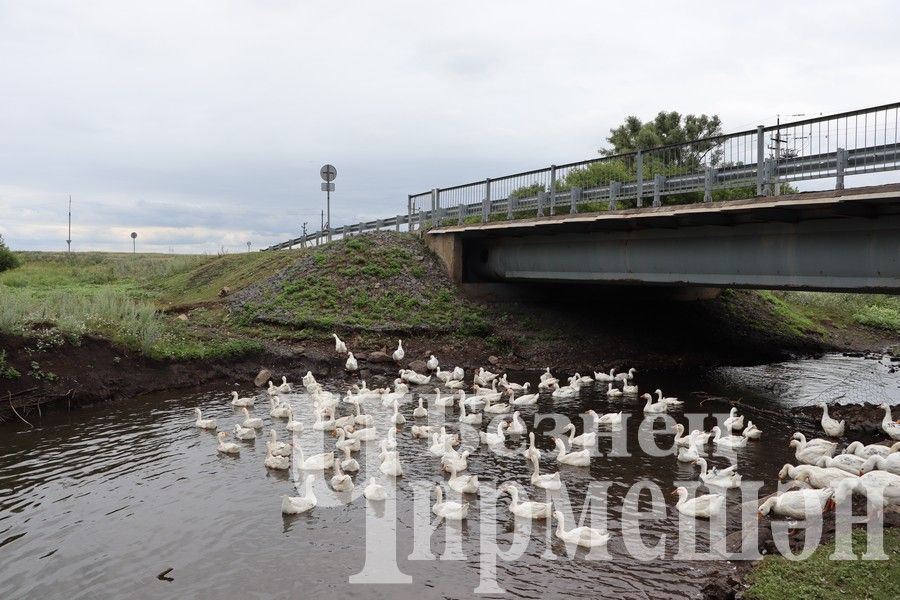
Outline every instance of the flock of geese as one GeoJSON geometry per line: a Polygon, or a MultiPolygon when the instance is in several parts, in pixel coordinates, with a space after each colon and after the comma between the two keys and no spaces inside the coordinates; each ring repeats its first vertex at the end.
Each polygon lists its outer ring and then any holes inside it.
{"type": "MultiPolygon", "coordinates": [[[[530,383],[514,383],[505,375],[478,368],[467,386],[463,369],[442,370],[433,354],[427,361],[428,374],[401,368],[392,389],[369,389],[364,380],[351,386],[345,396],[324,389],[308,371],[301,383],[311,399],[316,419],[311,425],[295,420],[294,409],[283,397],[295,391],[284,376],[279,386],[269,381],[267,392],[271,418],[285,421],[284,428],[296,437],[308,427],[336,436],[335,451],[305,455],[299,443],[281,442],[275,429],[269,430],[264,463],[268,469],[285,470],[293,465],[306,473],[303,496],[282,496],[282,513],[300,515],[318,504],[312,486],[316,472],[331,471],[330,486],[337,492],[351,491],[356,486],[351,475],[361,468],[353,456],[366,443],[379,442],[379,471],[385,476],[401,477],[404,471],[395,434],[408,422],[399,406],[410,398],[410,386],[437,385],[426,409],[422,396],[410,415],[415,422],[428,416],[428,407],[447,412],[457,407],[459,423],[478,428],[481,446],[504,445],[507,435],[528,435],[530,443],[522,454],[533,471],[530,480],[534,487],[550,491],[562,488],[560,472],[541,472],[541,451],[535,447],[535,433],[529,431],[517,408],[536,404],[542,393],[556,399],[578,397],[584,385],[605,384],[607,397],[638,396],[634,369],[593,373],[593,377],[576,374],[563,386],[547,367],[533,392],[530,383]],[[361,409],[364,400],[387,411],[391,425],[382,438],[371,415],[361,409]],[[493,431],[480,430],[486,418],[501,417],[493,431]],[[346,415],[338,416],[339,405],[347,408],[346,415]]],[[[798,465],[784,465],[778,479],[791,478],[809,487],[775,494],[760,505],[759,512],[801,519],[828,509],[832,503],[856,491],[883,505],[900,504],[900,443],[865,445],[855,440],[837,455],[838,442],[820,438],[808,439],[798,431],[790,440],[798,465]]],[[[703,455],[708,443],[728,452],[761,438],[763,432],[732,407],[728,418],[709,432],[695,430],[686,435],[684,425],[675,424],[675,458],[679,462],[698,466],[700,480],[714,492],[690,498],[686,487],[676,487],[676,510],[689,517],[710,518],[725,511],[726,497],[721,491],[741,486],[737,465],[711,469],[703,455]]],[[[478,475],[467,473],[469,456],[478,449],[461,446],[461,434],[448,432],[446,426],[414,424],[409,434],[427,445],[427,452],[439,460],[440,469],[449,476],[446,485],[460,496],[479,493],[478,475]]],[[[552,503],[521,500],[519,488],[507,483],[498,489],[512,498],[508,509],[518,518],[557,520],[556,535],[565,542],[587,547],[606,544],[610,536],[605,530],[584,526],[565,530],[562,512],[552,510],[552,503]]],[[[572,423],[562,430],[569,435],[554,439],[557,464],[589,467],[599,427],[621,428],[623,411],[603,414],[588,410],[591,422],[580,435],[572,423]]],[[[255,439],[264,421],[249,414],[257,399],[232,392],[231,404],[243,413],[243,420],[233,424],[230,435],[239,440],[255,439]]],[[[432,513],[453,522],[468,518],[469,503],[444,498],[442,485],[436,484],[432,513]]],[[[657,390],[641,395],[645,415],[658,415],[680,407],[684,403],[657,390]]],[[[384,501],[388,493],[379,476],[370,478],[362,492],[369,502],[384,501]]],[[[824,404],[821,426],[828,437],[842,438],[845,424],[830,417],[824,404]]],[[[334,335],[336,353],[345,357],[344,368],[349,372],[358,372],[359,364],[344,342],[334,335]]],[[[900,423],[892,420],[889,406],[884,405],[883,431],[893,440],[900,440],[900,423]]],[[[229,455],[239,455],[241,446],[219,430],[217,451],[229,455]]],[[[197,407],[195,427],[217,431],[217,420],[205,418],[197,407]]],[[[391,357],[399,364],[406,356],[401,340],[391,357]]]]}

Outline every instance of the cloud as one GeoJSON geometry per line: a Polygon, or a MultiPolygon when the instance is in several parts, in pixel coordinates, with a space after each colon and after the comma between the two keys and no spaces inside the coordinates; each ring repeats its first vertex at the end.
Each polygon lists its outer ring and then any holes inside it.
{"type": "Polygon", "coordinates": [[[403,213],[409,193],[593,156],[610,129],[631,113],[649,118],[661,109],[720,114],[728,130],[774,121],[776,114],[838,111],[888,102],[900,96],[895,60],[900,43],[893,31],[900,9],[892,2],[868,2],[866,11],[849,11],[839,2],[732,5],[705,1],[688,10],[676,3],[645,5],[574,1],[552,6],[536,1],[413,3],[399,1],[320,3],[281,0],[212,2],[161,0],[151,3],[31,1],[0,3],[0,79],[5,83],[0,105],[0,230],[15,248],[64,248],[67,194],[75,200],[74,227],[83,248],[112,249],[124,231],[139,230],[141,242],[165,251],[205,251],[251,239],[256,248],[298,234],[303,221],[317,226],[324,203],[317,169],[327,161],[339,167],[331,218],[336,225],[403,213]]]}

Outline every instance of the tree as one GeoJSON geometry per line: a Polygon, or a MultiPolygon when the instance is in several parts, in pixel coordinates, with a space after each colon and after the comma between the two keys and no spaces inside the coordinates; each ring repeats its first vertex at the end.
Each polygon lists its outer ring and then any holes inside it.
{"type": "Polygon", "coordinates": [[[665,166],[694,167],[703,162],[712,165],[717,164],[722,157],[715,140],[696,143],[690,143],[705,138],[714,138],[722,135],[720,118],[716,115],[682,115],[675,111],[660,111],[654,119],[645,123],[635,116],[629,116],[622,125],[610,130],[610,136],[606,139],[612,147],[599,150],[600,155],[608,156],[650,149],[671,144],[686,144],[685,146],[673,148],[657,157],[665,166]]]}
{"type": "Polygon", "coordinates": [[[3,238],[2,234],[0,234],[0,272],[16,268],[20,265],[19,259],[7,246],[3,238]]]}

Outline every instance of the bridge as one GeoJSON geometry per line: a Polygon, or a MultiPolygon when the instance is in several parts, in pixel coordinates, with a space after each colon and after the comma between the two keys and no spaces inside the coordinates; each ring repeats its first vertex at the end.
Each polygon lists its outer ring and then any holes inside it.
{"type": "Polygon", "coordinates": [[[900,292],[900,188],[892,185],[846,189],[847,178],[900,170],[900,102],[805,120],[751,129],[709,138],[538,169],[409,195],[406,214],[327,230],[274,245],[272,251],[390,228],[419,231],[442,259],[455,280],[461,282],[577,282],[900,292]],[[817,180],[827,182],[830,192],[800,193],[793,185],[817,180]]]}

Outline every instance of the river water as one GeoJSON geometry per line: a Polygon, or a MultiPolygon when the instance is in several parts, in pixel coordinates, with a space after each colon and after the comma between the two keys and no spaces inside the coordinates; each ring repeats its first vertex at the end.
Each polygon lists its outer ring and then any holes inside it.
{"type": "MultiPolygon", "coordinates": [[[[354,495],[336,495],[319,476],[314,484],[320,505],[305,515],[286,517],[280,513],[280,495],[294,495],[299,473],[266,471],[264,438],[244,443],[238,459],[217,454],[214,434],[193,428],[193,407],[200,407],[224,429],[238,420],[225,389],[153,396],[69,413],[52,411],[32,430],[17,422],[0,427],[0,598],[213,597],[272,598],[283,597],[469,598],[479,583],[479,507],[475,498],[467,525],[440,525],[430,540],[431,551],[440,556],[445,536],[460,536],[464,560],[413,560],[414,492],[420,482],[440,482],[439,459],[427,453],[428,442],[410,438],[412,402],[402,408],[409,422],[396,434],[405,470],[396,487],[397,536],[370,540],[369,556],[396,556],[397,568],[412,579],[412,584],[352,585],[347,579],[363,570],[366,559],[366,521],[386,517],[360,497],[369,470],[377,471],[377,442],[363,446],[354,495]],[[156,576],[170,567],[167,581],[156,576]]],[[[560,465],[545,453],[541,469],[562,472],[566,496],[556,504],[578,516],[592,480],[610,482],[606,524],[612,536],[607,548],[611,560],[595,562],[577,552],[573,560],[540,521],[533,522],[529,546],[518,559],[497,563],[497,581],[510,597],[699,597],[707,562],[673,559],[679,517],[670,494],[676,482],[696,480],[697,469],[668,457],[652,457],[641,449],[642,405],[633,399],[608,400],[605,394],[589,386],[574,400],[541,399],[538,405],[521,409],[530,430],[538,413],[558,413],[573,419],[581,433],[580,413],[586,410],[632,412],[623,432],[631,457],[607,457],[614,440],[602,437],[589,469],[560,465]],[[636,509],[647,510],[647,495],[638,503],[623,501],[633,482],[649,480],[666,494],[667,514],[642,522],[643,540],[648,546],[666,534],[667,556],[646,561],[631,557],[621,538],[622,522],[636,509]]],[[[773,410],[838,398],[841,386],[857,391],[838,400],[900,403],[900,377],[888,364],[866,359],[831,356],[820,359],[741,369],[719,369],[702,378],[644,372],[635,377],[644,392],[659,388],[686,401],[685,408],[671,414],[685,424],[684,413],[724,414],[733,400],[759,405],[761,411],[741,410],[765,432],[762,440],[737,451],[734,457],[745,480],[763,481],[762,495],[776,490],[776,471],[794,457],[786,442],[797,426],[773,410]]],[[[532,487],[524,460],[513,450],[525,448],[523,439],[511,439],[502,455],[481,447],[469,458],[469,472],[489,482],[518,481],[529,499],[545,500],[545,492],[532,487]]],[[[506,548],[516,530],[504,495],[498,506],[497,543],[506,548]]],[[[333,437],[308,429],[298,438],[307,453],[333,449],[333,437]]],[[[546,420],[537,428],[539,449],[553,449],[546,420]]],[[[312,424],[309,402],[296,396],[297,419],[312,424]]],[[[381,431],[386,431],[390,410],[371,407],[381,431]]],[[[730,490],[729,524],[737,521],[738,490],[730,490]]],[[[267,404],[258,401],[253,412],[271,426],[267,404]]],[[[662,448],[671,446],[671,433],[649,434],[662,448]]],[[[513,381],[538,380],[534,372],[511,377],[513,381]]],[[[732,457],[709,458],[721,467],[732,457]]],[[[282,420],[273,425],[286,442],[282,420]]]]}

